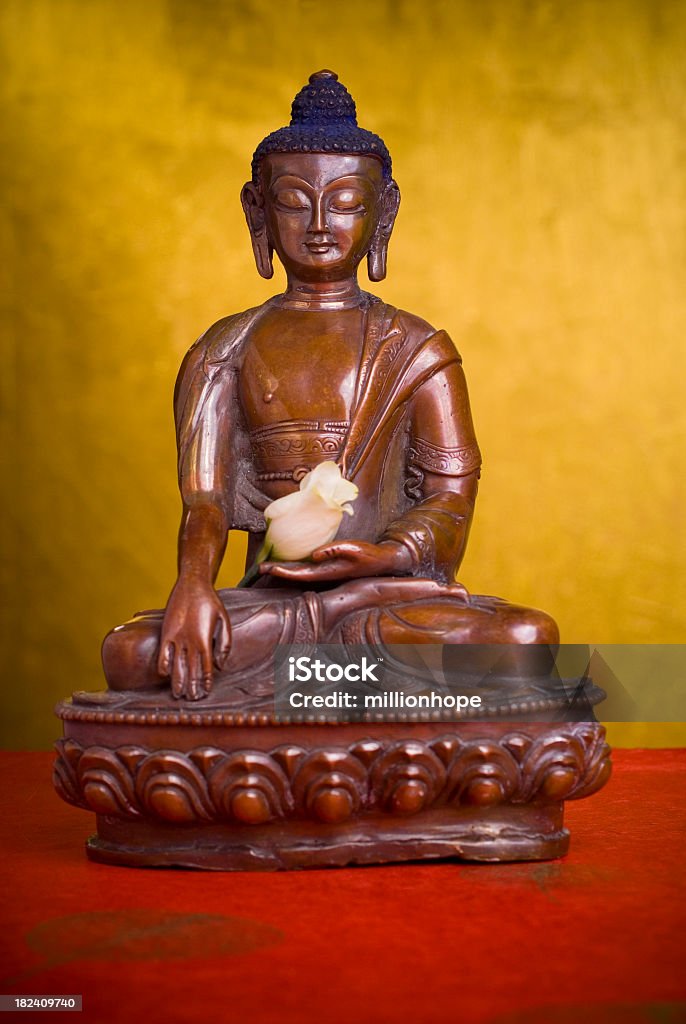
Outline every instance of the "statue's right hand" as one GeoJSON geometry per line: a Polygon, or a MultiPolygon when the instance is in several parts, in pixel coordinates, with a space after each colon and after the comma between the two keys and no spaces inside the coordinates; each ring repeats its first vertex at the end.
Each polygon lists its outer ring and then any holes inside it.
{"type": "Polygon", "coordinates": [[[230,651],[231,633],[228,613],[214,589],[205,582],[178,580],[168,602],[162,628],[158,670],[161,676],[170,676],[173,696],[179,699],[197,700],[207,695],[212,687],[213,667],[222,668],[230,651]]]}

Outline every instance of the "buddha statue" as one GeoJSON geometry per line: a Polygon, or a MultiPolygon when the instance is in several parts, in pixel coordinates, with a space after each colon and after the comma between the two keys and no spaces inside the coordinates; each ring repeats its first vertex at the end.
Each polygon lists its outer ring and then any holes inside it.
{"type": "Polygon", "coordinates": [[[378,136],[358,126],[354,101],[332,71],[314,73],[293,101],[291,122],[259,143],[241,197],[259,275],[272,277],[274,252],[286,269],[287,289],[256,308],[227,317],[210,327],[190,349],[180,370],[175,393],[179,480],[183,503],[177,578],[165,610],[143,612],[113,631],[104,639],[103,662],[110,692],[157,700],[168,689],[171,700],[245,702],[267,693],[269,668],[278,643],[512,645],[511,675],[549,671],[549,662],[534,655],[558,644],[558,629],[549,615],[495,598],[469,594],[455,579],[465,548],[477,493],[480,459],[460,356],[446,333],[360,289],[356,275],[365,257],[371,282],[386,276],[387,253],[400,198],[386,146],[378,136]],[[336,462],[343,477],[358,487],[353,516],[343,516],[338,535],[301,562],[263,561],[251,587],[214,590],[230,528],[249,532],[247,564],[252,564],[266,536],[265,509],[276,500],[297,491],[304,477],[323,462],[336,462]]]}

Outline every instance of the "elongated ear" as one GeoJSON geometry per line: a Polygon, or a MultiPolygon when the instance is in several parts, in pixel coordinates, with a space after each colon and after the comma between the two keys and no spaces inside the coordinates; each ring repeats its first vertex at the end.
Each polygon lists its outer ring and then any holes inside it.
{"type": "Polygon", "coordinates": [[[381,212],[378,224],[367,256],[368,274],[370,280],[376,282],[381,281],[386,277],[388,245],[400,204],[400,193],[396,182],[392,179],[386,186],[380,200],[381,212]]]}
{"type": "Polygon", "coordinates": [[[264,279],[270,279],[273,275],[273,248],[269,239],[266,227],[263,198],[260,188],[252,182],[247,182],[243,187],[241,193],[241,202],[250,233],[254,256],[258,272],[264,279]]]}

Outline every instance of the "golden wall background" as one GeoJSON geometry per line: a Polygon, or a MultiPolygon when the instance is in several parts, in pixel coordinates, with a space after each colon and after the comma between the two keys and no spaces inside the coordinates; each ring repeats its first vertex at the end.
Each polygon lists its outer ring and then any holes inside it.
{"type": "MultiPolygon", "coordinates": [[[[2,358],[3,566],[7,597],[2,614],[6,746],[47,746],[58,730],[50,706],[74,688],[100,688],[99,643],[108,628],[139,608],[163,605],[173,581],[178,514],[171,404],[175,374],[185,349],[211,321],[281,290],[255,274],[237,197],[257,141],[288,120],[291,99],[313,69],[332,66],[357,100],[361,123],[386,138],[404,198],[391,252],[389,277],[378,293],[449,330],[463,354],[485,463],[478,513],[462,578],[470,588],[546,608],[558,618],[566,641],[583,643],[682,643],[686,603],[684,373],[686,234],[684,159],[686,7],[676,0],[280,0],[2,0],[1,13],[4,122],[2,152],[5,324],[2,358]]],[[[614,727],[613,739],[630,743],[676,743],[679,728],[614,727]]],[[[240,558],[221,573],[224,586],[238,579],[240,558]]]]}

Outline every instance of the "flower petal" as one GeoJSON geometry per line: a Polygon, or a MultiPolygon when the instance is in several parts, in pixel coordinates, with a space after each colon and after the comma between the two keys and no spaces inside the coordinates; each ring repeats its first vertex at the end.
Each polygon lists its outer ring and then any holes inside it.
{"type": "Polygon", "coordinates": [[[347,502],[354,500],[359,492],[357,486],[343,478],[339,466],[330,460],[321,463],[302,479],[299,490],[278,499],[269,504],[264,511],[268,526],[265,543],[272,547],[271,557],[276,560],[296,561],[306,558],[318,547],[328,543],[335,538],[344,514],[353,515],[353,509],[347,502]]]}
{"type": "Polygon", "coordinates": [[[355,500],[359,492],[357,485],[346,479],[341,477],[336,486],[333,496],[334,500],[340,504],[355,500]]]}
{"type": "Polygon", "coordinates": [[[303,503],[300,510],[286,517],[280,517],[269,523],[266,540],[272,545],[271,558],[275,560],[295,561],[307,558],[316,548],[333,540],[338,530],[342,517],[340,510],[329,508],[321,502],[311,503],[303,503]]]}
{"type": "Polygon", "coordinates": [[[356,485],[342,477],[340,467],[332,461],[326,461],[321,463],[303,479],[300,486],[302,491],[315,491],[329,507],[340,507],[344,501],[352,501],[357,497],[358,489],[356,485]]]}
{"type": "Polygon", "coordinates": [[[264,516],[266,520],[273,520],[292,513],[296,513],[302,505],[303,495],[299,490],[272,501],[264,510],[264,516]]]}
{"type": "Polygon", "coordinates": [[[333,497],[336,487],[341,478],[341,474],[339,466],[331,460],[327,460],[318,464],[313,470],[304,477],[300,484],[300,489],[304,491],[309,490],[315,490],[326,500],[333,497]]]}

